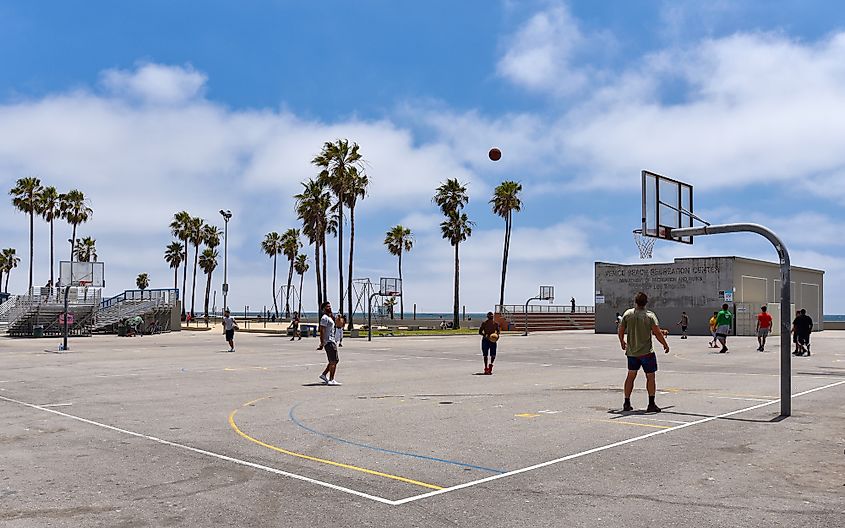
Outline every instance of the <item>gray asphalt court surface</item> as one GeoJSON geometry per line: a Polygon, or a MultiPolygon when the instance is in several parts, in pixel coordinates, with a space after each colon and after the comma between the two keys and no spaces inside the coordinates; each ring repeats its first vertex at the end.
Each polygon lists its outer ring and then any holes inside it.
{"type": "Polygon", "coordinates": [[[845,510],[845,331],[814,334],[812,358],[793,358],[793,416],[779,421],[779,355],[774,338],[767,352],[756,352],[755,338],[729,337],[730,353],[717,354],[704,337],[670,338],[671,353],[659,353],[657,402],[663,413],[646,413],[645,379],[641,373],[633,396],[634,412],[621,412],[626,362],[615,336],[570,332],[502,336],[493,376],[484,376],[477,337],[345,339],[337,375],[342,387],[323,386],[318,377],[326,361],[314,338],[293,342],[278,336],[238,333],[233,354],[219,333],[190,332],[130,338],[107,336],[72,339],[67,353],[56,353],[56,340],[0,339],[0,525],[11,527],[48,526],[709,526],[843,526],[845,510]]]}

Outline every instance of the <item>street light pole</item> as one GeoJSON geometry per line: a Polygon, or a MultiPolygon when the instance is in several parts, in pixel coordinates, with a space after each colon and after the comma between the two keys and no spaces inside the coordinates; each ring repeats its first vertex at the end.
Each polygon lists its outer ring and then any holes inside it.
{"type": "Polygon", "coordinates": [[[227,269],[228,238],[228,223],[232,216],[231,210],[221,210],[218,212],[223,216],[224,222],[224,280],[222,288],[223,296],[223,308],[224,312],[228,308],[227,299],[228,292],[227,269]]]}

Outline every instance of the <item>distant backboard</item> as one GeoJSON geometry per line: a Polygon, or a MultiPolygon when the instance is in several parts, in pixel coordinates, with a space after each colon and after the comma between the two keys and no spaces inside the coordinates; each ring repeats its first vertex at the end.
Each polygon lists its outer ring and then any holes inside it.
{"type": "Polygon", "coordinates": [[[540,291],[538,296],[539,300],[545,300],[554,301],[554,286],[540,286],[540,291]]]}
{"type": "Polygon", "coordinates": [[[693,221],[695,217],[693,209],[693,187],[686,183],[663,176],[643,169],[642,174],[642,236],[660,238],[688,244],[693,244],[693,236],[677,237],[671,235],[671,230],[680,228],[693,227],[693,221]]]}
{"type": "Polygon", "coordinates": [[[401,296],[401,279],[395,278],[386,278],[382,277],[380,280],[380,286],[379,293],[381,296],[385,296],[394,297],[401,296]]]}
{"type": "Polygon", "coordinates": [[[61,261],[59,268],[59,279],[58,286],[78,286],[101,287],[105,287],[104,272],[104,262],[91,262],[61,261]]]}

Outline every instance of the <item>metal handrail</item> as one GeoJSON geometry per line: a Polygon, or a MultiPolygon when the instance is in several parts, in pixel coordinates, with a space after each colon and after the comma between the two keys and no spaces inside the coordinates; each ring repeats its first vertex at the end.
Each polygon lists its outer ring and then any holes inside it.
{"type": "MultiPolygon", "coordinates": [[[[576,305],[573,310],[572,305],[551,305],[535,304],[528,306],[528,313],[541,313],[578,314],[595,314],[595,306],[576,305]]],[[[526,314],[525,305],[496,305],[496,312],[504,315],[511,314],[526,314]]]]}

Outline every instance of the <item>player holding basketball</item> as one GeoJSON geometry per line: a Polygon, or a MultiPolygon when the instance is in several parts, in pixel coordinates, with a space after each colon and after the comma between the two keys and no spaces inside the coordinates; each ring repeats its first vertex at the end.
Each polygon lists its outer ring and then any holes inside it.
{"type": "Polygon", "coordinates": [[[335,330],[335,321],[333,316],[330,302],[326,301],[321,308],[322,315],[319,325],[320,344],[318,350],[324,349],[326,353],[328,362],[326,368],[319,377],[325,384],[335,386],[341,385],[341,383],[334,379],[337,365],[339,361],[335,330]]]}
{"type": "Polygon", "coordinates": [[[482,335],[481,346],[484,364],[484,375],[492,375],[493,365],[496,357],[497,349],[497,343],[500,333],[499,323],[494,320],[494,314],[488,311],[486,320],[481,324],[478,333],[482,335]],[[488,354],[489,356],[489,367],[488,364],[488,354]]]}
{"type": "Polygon", "coordinates": [[[624,386],[624,398],[623,411],[632,411],[633,407],[630,402],[630,398],[638,372],[641,366],[646,375],[646,386],[649,397],[647,412],[658,412],[662,410],[655,404],[656,385],[655,374],[658,369],[657,361],[652,342],[653,335],[663,347],[665,353],[669,353],[670,348],[660,328],[657,316],[645,308],[649,300],[645,293],[639,292],[635,297],[635,307],[630,309],[625,312],[618,330],[618,336],[622,350],[626,353],[628,365],[628,371],[624,386]]]}

